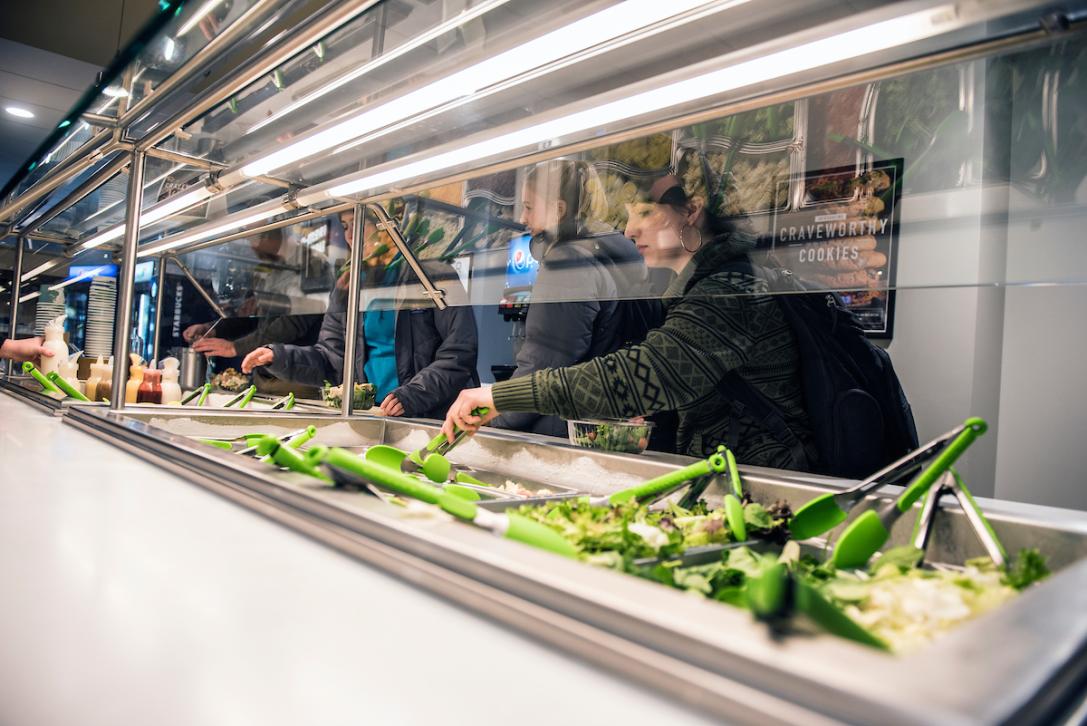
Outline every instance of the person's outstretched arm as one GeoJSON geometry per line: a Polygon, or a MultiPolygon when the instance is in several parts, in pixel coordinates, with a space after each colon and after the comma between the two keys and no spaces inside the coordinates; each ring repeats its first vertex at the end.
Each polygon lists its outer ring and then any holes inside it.
{"type": "Polygon", "coordinates": [[[0,359],[7,359],[21,363],[26,361],[37,362],[41,356],[53,357],[53,353],[45,348],[40,337],[35,337],[17,340],[13,339],[4,340],[0,346],[0,359]]]}

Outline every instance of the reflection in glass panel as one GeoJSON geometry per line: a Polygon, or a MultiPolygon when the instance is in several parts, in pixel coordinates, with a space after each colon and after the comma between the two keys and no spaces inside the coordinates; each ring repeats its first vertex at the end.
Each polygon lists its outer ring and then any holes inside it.
{"type": "MultiPolygon", "coordinates": [[[[832,288],[870,338],[888,352],[910,402],[921,441],[943,432],[970,415],[982,415],[992,426],[959,467],[982,493],[1080,507],[1083,499],[1055,479],[1026,489],[1029,473],[997,444],[1006,434],[1046,450],[1074,478],[1069,456],[1083,423],[1053,414],[1063,396],[1083,399],[1084,390],[1065,363],[1083,356],[1075,340],[1039,320],[1061,321],[1061,329],[1075,330],[1084,311],[1087,267],[1074,231],[1082,216],[1083,158],[1077,119],[1083,43],[1068,41],[1049,48],[935,68],[605,146],[539,165],[444,186],[384,203],[402,238],[422,263],[435,263],[436,287],[457,293],[463,288],[475,319],[478,378],[495,385],[500,426],[565,437],[567,419],[657,416],[650,446],[699,456],[726,442],[746,462],[813,471],[830,471],[836,458],[852,458],[855,475],[878,468],[894,451],[825,453],[825,414],[813,415],[804,376],[811,350],[797,334],[780,270],[813,289],[832,288]],[[747,390],[756,390],[785,424],[768,428],[747,390]]],[[[385,232],[368,223],[368,255],[390,276],[405,263],[385,232]]],[[[402,314],[413,306],[382,293],[363,302],[363,318],[390,305],[402,314]]],[[[849,425],[866,428],[864,416],[856,411],[849,425]]]]}
{"type": "MultiPolygon", "coordinates": [[[[255,385],[261,399],[294,393],[298,398],[320,399],[323,379],[304,385],[275,376],[264,364],[243,371],[243,362],[255,351],[281,350],[312,346],[318,339],[330,297],[334,295],[337,272],[347,252],[341,230],[326,218],[250,235],[242,239],[186,254],[167,264],[159,341],[161,352],[192,362],[207,358],[206,376],[223,395],[255,385]],[[188,348],[198,355],[185,355],[188,348]]],[[[185,379],[189,385],[204,383],[191,378],[185,379]]]]}

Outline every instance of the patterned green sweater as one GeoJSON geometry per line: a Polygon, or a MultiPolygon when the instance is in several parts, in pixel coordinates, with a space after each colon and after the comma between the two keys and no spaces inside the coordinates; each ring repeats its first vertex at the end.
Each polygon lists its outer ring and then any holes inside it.
{"type": "Polygon", "coordinates": [[[741,463],[804,470],[809,462],[776,439],[759,422],[735,410],[719,386],[723,377],[733,370],[780,408],[791,430],[809,447],[812,439],[810,423],[803,409],[796,342],[780,307],[768,291],[765,281],[739,271],[721,269],[734,255],[726,241],[705,247],[688,265],[666,292],[664,325],[650,332],[643,343],[570,367],[539,371],[529,376],[496,383],[492,392],[498,411],[532,411],[567,418],[627,418],[671,410],[678,411],[677,452],[701,458],[713,452],[719,444],[730,445],[741,463]]]}

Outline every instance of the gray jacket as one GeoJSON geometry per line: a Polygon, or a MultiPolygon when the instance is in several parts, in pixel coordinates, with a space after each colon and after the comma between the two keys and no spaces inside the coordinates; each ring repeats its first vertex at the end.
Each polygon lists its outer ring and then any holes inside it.
{"type": "MultiPolygon", "coordinates": [[[[623,318],[620,298],[645,298],[648,294],[648,272],[633,242],[618,233],[612,232],[573,240],[551,242],[539,237],[532,241],[532,254],[540,263],[525,323],[524,341],[516,357],[517,367],[511,377],[526,376],[540,370],[570,366],[613,352],[626,344],[639,341],[658,321],[651,321],[633,337],[623,318]]],[[[500,416],[493,423],[496,427],[567,437],[566,421],[556,416],[543,416],[533,413],[511,413],[500,416]]]]}
{"type": "MultiPolygon", "coordinates": [[[[474,314],[455,272],[448,266],[427,261],[423,267],[438,287],[445,290],[448,307],[440,311],[421,294],[421,288],[406,266],[394,289],[384,289],[384,297],[395,300],[397,311],[395,327],[396,366],[400,384],[393,392],[409,417],[442,418],[460,390],[478,385],[477,364],[478,340],[474,314]]],[[[277,344],[267,346],[276,354],[273,363],[267,367],[269,373],[290,381],[319,386],[326,380],[334,383],[342,381],[346,320],[346,293],[338,289],[333,292],[316,344],[312,346],[277,344]]],[[[366,346],[363,316],[360,312],[355,365],[357,380],[365,383],[366,346]]],[[[366,290],[368,298],[381,298],[382,291],[366,290]]]]}

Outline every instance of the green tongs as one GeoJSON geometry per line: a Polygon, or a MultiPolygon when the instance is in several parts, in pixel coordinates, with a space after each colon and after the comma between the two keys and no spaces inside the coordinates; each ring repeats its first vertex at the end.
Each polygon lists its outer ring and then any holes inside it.
{"type": "Polygon", "coordinates": [[[837,540],[831,558],[832,563],[839,568],[863,567],[872,555],[880,549],[889,538],[891,529],[896,521],[911,509],[914,503],[928,492],[932,487],[979,435],[983,434],[988,427],[981,418],[971,418],[964,423],[962,430],[921,473],[906,488],[897,499],[888,502],[877,510],[866,510],[851,523],[837,540]]]}
{"type": "Polygon", "coordinates": [[[998,567],[1003,568],[1007,565],[1007,553],[994,530],[955,469],[951,468],[944,474],[936,485],[931,488],[924,499],[921,511],[915,523],[912,542],[917,549],[925,551],[942,494],[949,493],[955,497],[974,533],[989,557],[998,567]]]}
{"type": "Polygon", "coordinates": [[[794,539],[801,540],[819,536],[829,531],[846,520],[850,511],[865,499],[868,494],[881,487],[905,482],[917,474],[928,461],[947,449],[952,443],[967,435],[972,442],[974,436],[984,431],[985,422],[976,418],[971,418],[953,429],[939,436],[887,466],[853,487],[839,492],[820,495],[810,500],[796,510],[788,525],[794,539]]]}

